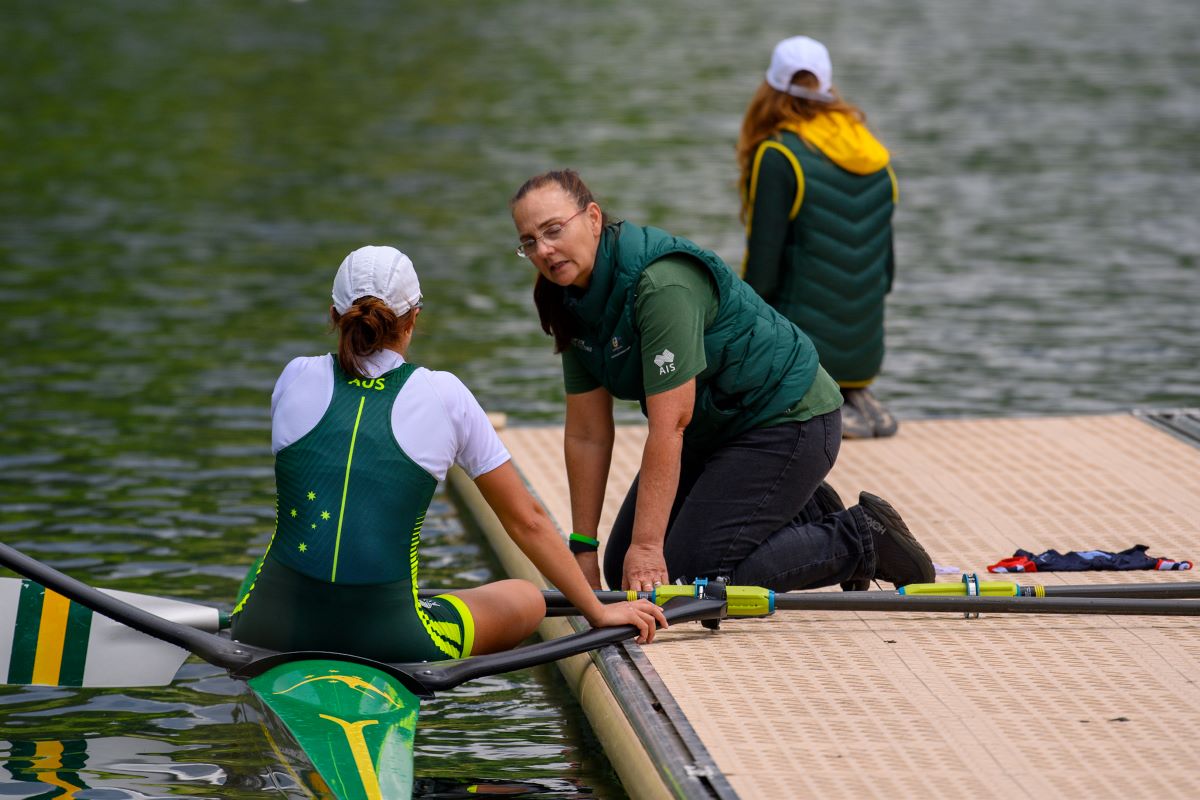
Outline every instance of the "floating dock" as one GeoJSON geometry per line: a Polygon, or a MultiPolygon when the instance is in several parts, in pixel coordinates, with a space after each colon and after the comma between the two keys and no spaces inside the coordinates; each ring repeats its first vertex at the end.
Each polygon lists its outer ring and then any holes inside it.
{"type": "MultiPolygon", "coordinates": [[[[1194,798],[1200,792],[1200,621],[1193,617],[994,615],[782,611],[766,619],[725,621],[717,632],[689,623],[662,633],[653,645],[610,647],[560,665],[631,798],[660,798],[945,797],[1194,798]]],[[[845,442],[829,481],[849,505],[866,489],[892,501],[938,565],[978,573],[1017,550],[1118,550],[1145,543],[1151,555],[1200,562],[1200,411],[1174,411],[1073,417],[906,421],[893,439],[845,442]]],[[[500,432],[521,473],[563,531],[571,526],[560,427],[511,427],[500,432]]],[[[490,541],[508,574],[546,584],[510,541],[465,475],[452,475],[452,489],[490,541]]],[[[638,467],[646,428],[619,425],[601,528],[606,532],[638,467]]],[[[1200,580],[1200,572],[1136,571],[986,576],[1047,585],[1200,580]]],[[[560,636],[586,624],[579,619],[552,618],[542,624],[543,637],[560,636]]],[[[960,581],[960,574],[941,574],[939,580],[960,581]]]]}

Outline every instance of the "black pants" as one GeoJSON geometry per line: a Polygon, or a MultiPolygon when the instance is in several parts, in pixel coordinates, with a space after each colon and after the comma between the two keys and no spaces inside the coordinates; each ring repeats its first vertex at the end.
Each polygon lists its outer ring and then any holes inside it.
{"type": "MultiPolygon", "coordinates": [[[[875,557],[871,536],[860,520],[859,508],[827,514],[811,497],[834,464],[841,445],[841,410],[805,421],[754,429],[701,457],[684,449],[678,491],[671,511],[664,551],[670,580],[725,577],[734,585],[760,586],[779,591],[813,588],[874,575],[875,557]]],[[[614,523],[604,556],[604,574],[609,587],[620,588],[624,558],[631,541],[638,486],[636,476],[614,523]]]]}

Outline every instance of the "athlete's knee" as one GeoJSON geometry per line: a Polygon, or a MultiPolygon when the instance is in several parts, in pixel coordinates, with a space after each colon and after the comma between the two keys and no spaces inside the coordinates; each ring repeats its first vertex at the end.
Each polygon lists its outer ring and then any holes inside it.
{"type": "Polygon", "coordinates": [[[515,627],[521,627],[532,631],[545,615],[546,605],[541,591],[531,582],[521,579],[505,579],[490,585],[494,606],[498,610],[502,610],[507,623],[515,627]]]}
{"type": "Polygon", "coordinates": [[[527,621],[531,630],[545,617],[546,609],[545,599],[541,591],[532,583],[526,580],[514,579],[513,595],[519,604],[522,618],[527,621]]]}
{"type": "Polygon", "coordinates": [[[523,591],[526,592],[530,600],[535,606],[544,611],[546,607],[545,598],[542,591],[532,582],[521,580],[520,582],[523,586],[523,591]]]}

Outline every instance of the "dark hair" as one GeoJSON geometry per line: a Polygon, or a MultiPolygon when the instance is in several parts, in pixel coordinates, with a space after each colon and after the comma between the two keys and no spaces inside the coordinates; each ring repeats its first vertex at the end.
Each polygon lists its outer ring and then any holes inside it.
{"type": "Polygon", "coordinates": [[[364,358],[374,352],[398,343],[415,319],[415,309],[411,309],[403,315],[398,315],[380,299],[373,296],[366,296],[357,300],[343,315],[331,309],[331,327],[337,330],[339,339],[337,357],[341,369],[352,378],[363,379],[367,377],[362,362],[364,358]]]}
{"type": "MultiPolygon", "coordinates": [[[[561,353],[569,347],[574,334],[574,321],[564,305],[565,288],[553,283],[539,273],[535,281],[533,297],[543,331],[554,338],[554,353],[561,353]]],[[[525,181],[509,201],[510,213],[515,205],[530,192],[553,184],[561,188],[575,200],[577,209],[581,211],[596,200],[577,172],[570,169],[548,171],[534,176],[525,181]]],[[[603,227],[613,222],[601,209],[603,227]]]]}

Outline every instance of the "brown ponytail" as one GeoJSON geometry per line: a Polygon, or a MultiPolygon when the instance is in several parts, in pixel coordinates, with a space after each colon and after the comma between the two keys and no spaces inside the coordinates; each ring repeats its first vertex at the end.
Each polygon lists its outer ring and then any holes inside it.
{"type": "Polygon", "coordinates": [[[358,299],[343,315],[331,310],[332,327],[338,331],[338,361],[342,370],[352,378],[363,379],[367,377],[363,365],[363,359],[372,353],[399,343],[414,323],[416,310],[411,309],[403,315],[398,315],[379,298],[369,296],[358,299]]]}
{"type": "MultiPolygon", "coordinates": [[[[565,288],[546,279],[539,272],[534,286],[533,297],[543,331],[554,338],[554,353],[561,353],[568,348],[575,333],[574,320],[564,304],[565,288]]],[[[531,191],[553,184],[561,188],[575,200],[577,209],[581,211],[590,204],[596,202],[592,193],[576,171],[569,169],[549,171],[532,177],[522,184],[509,202],[510,212],[520,200],[531,191]]],[[[614,221],[602,210],[602,226],[607,226],[614,221]]]]}

